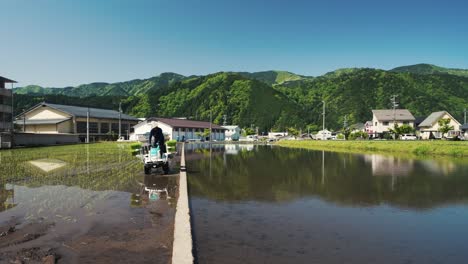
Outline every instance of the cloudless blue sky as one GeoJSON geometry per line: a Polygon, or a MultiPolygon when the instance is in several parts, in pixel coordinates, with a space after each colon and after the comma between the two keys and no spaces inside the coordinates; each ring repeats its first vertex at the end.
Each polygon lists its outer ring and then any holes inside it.
{"type": "Polygon", "coordinates": [[[245,71],[286,70],[300,74],[316,76],[342,67],[369,67],[387,69],[399,66],[420,63],[430,63],[451,68],[468,68],[468,5],[465,1],[399,0],[387,1],[365,0],[323,0],[319,1],[269,0],[111,0],[107,1],[85,0],[0,0],[0,75],[18,80],[20,86],[31,84],[59,87],[99,81],[112,82],[151,77],[169,71],[186,75],[211,73],[221,71],[245,71]]]}

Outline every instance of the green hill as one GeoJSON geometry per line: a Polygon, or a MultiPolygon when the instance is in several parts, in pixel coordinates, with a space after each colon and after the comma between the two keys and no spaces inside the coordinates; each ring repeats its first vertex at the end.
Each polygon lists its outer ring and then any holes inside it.
{"type": "Polygon", "coordinates": [[[418,74],[447,74],[468,77],[468,70],[464,69],[456,69],[440,67],[435,65],[427,64],[415,64],[417,65],[404,66],[395,68],[390,71],[395,72],[405,73],[406,72],[418,74]]]}
{"type": "Polygon", "coordinates": [[[43,95],[60,95],[76,97],[103,96],[127,96],[145,93],[152,89],[157,89],[168,85],[176,81],[184,79],[184,76],[174,73],[162,73],[161,75],[147,79],[140,80],[140,79],[125,82],[113,83],[96,83],[84,84],[76,87],[54,88],[46,88],[35,85],[26,86],[26,87],[15,88],[14,90],[16,94],[43,95]]]}
{"type": "Polygon", "coordinates": [[[295,81],[299,81],[308,79],[312,79],[314,77],[310,77],[298,75],[290,72],[284,71],[263,71],[261,72],[256,72],[252,73],[246,72],[238,72],[238,74],[245,77],[250,79],[254,79],[265,83],[269,85],[273,85],[282,84],[286,82],[295,81]]]}
{"type": "Polygon", "coordinates": [[[113,109],[117,109],[120,101],[125,112],[138,117],[160,116],[167,117],[181,116],[201,120],[209,120],[211,109],[214,122],[221,125],[226,114],[228,124],[237,124],[243,127],[259,127],[260,131],[266,131],[272,129],[283,130],[290,126],[304,130],[310,124],[314,130],[322,126],[322,101],[326,101],[327,111],[327,129],[338,129],[342,127],[344,115],[348,116],[349,124],[366,121],[372,119],[371,110],[390,108],[390,95],[396,94],[401,108],[407,108],[416,116],[426,116],[435,111],[448,110],[457,120],[462,120],[463,109],[468,107],[468,77],[444,73],[402,72],[363,68],[339,69],[315,78],[301,76],[286,72],[273,71],[254,73],[219,73],[202,76],[185,77],[174,73],[166,73],[153,78],[111,84],[97,83],[65,88],[46,88],[31,86],[16,89],[15,109],[19,110],[27,108],[42,101],[113,109]]]}

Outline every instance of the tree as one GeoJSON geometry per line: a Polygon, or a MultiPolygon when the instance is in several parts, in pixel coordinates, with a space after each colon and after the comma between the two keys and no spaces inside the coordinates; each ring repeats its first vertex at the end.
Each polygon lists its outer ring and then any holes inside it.
{"type": "Polygon", "coordinates": [[[389,128],[389,131],[395,135],[395,138],[398,138],[400,135],[405,134],[411,134],[415,132],[415,130],[412,126],[405,124],[401,126],[397,126],[399,125],[397,124],[396,123],[393,129],[389,128]]]}
{"type": "Polygon", "coordinates": [[[296,129],[292,127],[288,127],[290,128],[287,128],[287,132],[291,135],[294,135],[292,136],[297,137],[299,135],[299,131],[296,129]]]}
{"type": "Polygon", "coordinates": [[[443,118],[438,121],[439,128],[438,131],[442,133],[442,137],[446,138],[445,137],[445,134],[454,129],[454,126],[450,125],[450,118],[443,118]]]}
{"type": "Polygon", "coordinates": [[[243,131],[242,135],[245,136],[251,135],[255,135],[255,130],[251,128],[244,128],[243,131]]]}

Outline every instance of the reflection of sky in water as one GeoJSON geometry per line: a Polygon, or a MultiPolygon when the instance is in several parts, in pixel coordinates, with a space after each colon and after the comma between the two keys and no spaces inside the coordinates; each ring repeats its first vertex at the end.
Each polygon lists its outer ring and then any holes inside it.
{"type": "Polygon", "coordinates": [[[67,163],[63,161],[56,159],[40,159],[36,160],[30,161],[28,163],[34,166],[42,171],[47,173],[52,171],[63,167],[67,165],[67,163]]]}
{"type": "Polygon", "coordinates": [[[187,165],[195,244],[199,263],[419,263],[464,263],[468,256],[465,243],[468,236],[468,164],[445,159],[437,160],[419,160],[380,155],[362,155],[257,146],[250,152],[236,152],[237,147],[227,146],[225,153],[218,149],[188,161],[187,165]]]}
{"type": "Polygon", "coordinates": [[[22,219],[27,221],[42,220],[48,220],[53,221],[58,220],[62,220],[70,222],[76,222],[81,218],[91,216],[110,211],[105,208],[114,208],[125,207],[129,205],[130,198],[130,194],[121,192],[111,191],[93,191],[82,189],[77,187],[57,186],[44,186],[36,188],[30,188],[22,186],[7,184],[5,188],[13,190],[13,195],[11,202],[17,206],[4,212],[0,216],[0,222],[7,221],[12,217],[22,219]]]}

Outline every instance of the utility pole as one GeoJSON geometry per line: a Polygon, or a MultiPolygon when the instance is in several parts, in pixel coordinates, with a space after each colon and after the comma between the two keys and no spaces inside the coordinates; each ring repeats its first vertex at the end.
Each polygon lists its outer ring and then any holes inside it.
{"type": "Polygon", "coordinates": [[[325,131],[325,121],[326,109],[326,105],[325,101],[321,101],[323,102],[323,131],[325,131]]]}
{"type": "Polygon", "coordinates": [[[465,107],[464,112],[464,124],[467,124],[467,110],[465,107]]]}
{"type": "Polygon", "coordinates": [[[211,144],[212,136],[212,111],[210,108],[210,122],[209,127],[210,125],[209,141],[211,144]]]}
{"type": "Polygon", "coordinates": [[[223,126],[226,126],[227,124],[227,116],[225,113],[223,116],[224,121],[223,122],[223,126]]]}
{"type": "MultiPolygon", "coordinates": [[[[397,95],[392,95],[390,99],[391,99],[391,102],[393,110],[393,128],[395,131],[396,125],[396,109],[398,106],[398,104],[396,100],[397,95]]],[[[396,139],[396,135],[395,134],[393,135],[394,139],[396,139]]]]}
{"type": "Polygon", "coordinates": [[[343,125],[343,129],[346,129],[348,125],[347,115],[345,115],[344,118],[343,125]]]}
{"type": "Polygon", "coordinates": [[[121,106],[121,102],[119,102],[119,126],[118,135],[118,139],[120,139],[121,135],[121,115],[122,111],[121,106]]]}
{"type": "Polygon", "coordinates": [[[86,131],[86,143],[89,143],[89,124],[90,110],[88,105],[87,112],[87,116],[86,131]]]}

